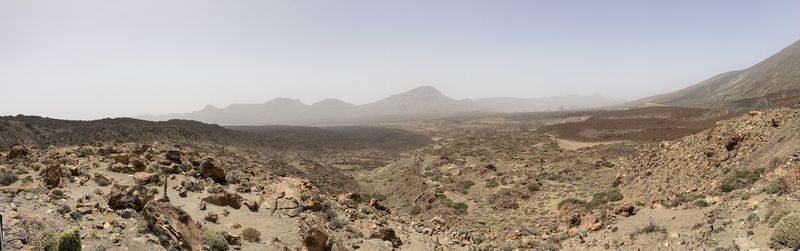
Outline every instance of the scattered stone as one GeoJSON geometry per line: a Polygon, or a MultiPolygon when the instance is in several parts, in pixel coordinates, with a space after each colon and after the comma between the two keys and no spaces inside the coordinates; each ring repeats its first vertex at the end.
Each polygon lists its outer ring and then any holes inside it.
{"type": "Polygon", "coordinates": [[[209,222],[216,223],[214,224],[218,223],[219,217],[216,213],[208,213],[205,217],[204,219],[209,222]]]}
{"type": "Polygon", "coordinates": [[[240,209],[243,202],[243,197],[237,194],[225,192],[226,193],[213,194],[203,199],[205,201],[211,204],[218,206],[229,206],[235,209],[240,209]]]}
{"type": "Polygon", "coordinates": [[[260,203],[258,201],[251,199],[247,199],[249,200],[245,200],[244,204],[249,210],[253,212],[257,212],[258,211],[260,207],[260,203]]]}
{"type": "Polygon", "coordinates": [[[369,202],[369,205],[378,210],[383,211],[389,213],[391,213],[389,208],[379,203],[379,201],[375,199],[371,199],[369,202]]]}

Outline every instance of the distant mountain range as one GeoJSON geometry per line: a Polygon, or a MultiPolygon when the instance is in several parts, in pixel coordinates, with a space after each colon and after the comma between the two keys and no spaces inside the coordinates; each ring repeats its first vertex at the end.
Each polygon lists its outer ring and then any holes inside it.
{"type": "Polygon", "coordinates": [[[727,72],[681,90],[674,92],[650,97],[631,102],[626,106],[685,106],[696,107],[729,108],[737,110],[743,110],[755,108],[798,104],[800,100],[800,41],[797,41],[783,50],[761,62],[745,70],[727,72]]]}
{"type": "Polygon", "coordinates": [[[278,98],[262,104],[234,104],[222,109],[209,105],[199,111],[187,113],[160,115],[144,115],[136,118],[147,120],[160,121],[174,119],[185,119],[223,125],[335,125],[377,122],[405,118],[432,118],[465,114],[527,112],[594,108],[621,103],[621,101],[600,96],[573,96],[525,99],[517,98],[492,98],[472,100],[468,99],[456,100],[444,95],[434,87],[424,86],[399,94],[393,95],[379,101],[363,105],[355,105],[336,99],[327,99],[308,106],[296,99],[278,98]]]}

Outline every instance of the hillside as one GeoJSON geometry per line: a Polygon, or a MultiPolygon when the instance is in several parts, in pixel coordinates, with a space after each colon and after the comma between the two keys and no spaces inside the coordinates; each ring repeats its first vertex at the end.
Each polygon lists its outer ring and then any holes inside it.
{"type": "Polygon", "coordinates": [[[145,115],[137,117],[144,120],[161,121],[175,119],[183,119],[223,125],[340,125],[371,124],[389,121],[416,119],[432,119],[465,114],[500,113],[529,112],[600,107],[616,104],[621,101],[596,95],[588,97],[578,96],[554,97],[529,99],[515,98],[489,98],[473,100],[467,99],[456,100],[445,95],[432,86],[422,86],[403,93],[393,95],[372,103],[361,105],[355,105],[336,99],[326,99],[311,105],[305,104],[296,99],[278,98],[262,104],[234,104],[222,109],[210,105],[199,111],[181,114],[145,115]]]}
{"type": "Polygon", "coordinates": [[[404,151],[424,146],[430,143],[430,139],[420,134],[396,129],[377,127],[343,127],[325,128],[303,127],[238,127],[231,129],[216,125],[186,120],[173,120],[161,122],[154,122],[127,118],[105,119],[93,121],[70,121],[31,116],[0,116],[0,149],[8,149],[15,145],[29,145],[45,148],[49,146],[90,145],[100,142],[135,142],[147,144],[155,142],[166,142],[221,145],[271,150],[290,150],[312,152],[332,152],[364,150],[374,149],[387,152],[404,151]]]}
{"type": "Polygon", "coordinates": [[[721,74],[699,83],[678,91],[646,98],[629,103],[628,106],[651,106],[655,105],[730,108],[744,110],[761,107],[793,105],[799,102],[786,102],[787,99],[793,100],[800,96],[800,41],[797,41],[783,50],[761,62],[745,70],[733,71],[721,74]]]}

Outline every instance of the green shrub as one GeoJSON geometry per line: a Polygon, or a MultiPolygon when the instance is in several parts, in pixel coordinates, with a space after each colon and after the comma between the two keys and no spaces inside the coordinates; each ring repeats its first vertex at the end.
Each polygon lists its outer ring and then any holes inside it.
{"type": "Polygon", "coordinates": [[[768,220],[769,218],[769,223],[772,227],[773,226],[778,223],[781,219],[787,215],[798,212],[799,211],[795,208],[790,206],[782,206],[775,209],[772,209],[769,213],[768,220]]]}
{"type": "Polygon", "coordinates": [[[694,200],[693,205],[696,207],[705,207],[709,206],[708,202],[706,200],[702,199],[699,199],[695,201],[694,200]]]}
{"type": "Polygon", "coordinates": [[[800,213],[792,213],[781,218],[775,226],[773,233],[770,239],[770,243],[771,247],[777,249],[788,248],[792,248],[800,246],[800,213]]]}
{"type": "Polygon", "coordinates": [[[217,251],[225,251],[229,250],[230,247],[229,247],[227,242],[224,237],[220,234],[215,232],[207,232],[203,235],[202,240],[204,245],[207,246],[210,250],[217,251]]]}
{"type": "Polygon", "coordinates": [[[776,194],[780,192],[781,192],[781,184],[780,180],[775,180],[771,182],[770,182],[766,188],[764,190],[766,193],[771,194],[776,194]]]}
{"type": "Polygon", "coordinates": [[[215,185],[208,188],[207,191],[209,193],[215,194],[222,193],[224,190],[221,186],[215,185]]]}
{"type": "Polygon", "coordinates": [[[462,192],[466,193],[466,191],[474,185],[476,183],[470,180],[465,180],[467,181],[462,181],[459,183],[459,187],[462,192]]]}
{"type": "Polygon", "coordinates": [[[459,215],[462,215],[467,214],[468,205],[462,202],[457,202],[459,203],[452,203],[451,208],[453,208],[455,213],[459,215]]]}
{"type": "Polygon", "coordinates": [[[415,206],[412,207],[411,212],[410,212],[412,216],[415,216],[420,214],[421,213],[421,209],[420,207],[415,205],[415,206]]]}
{"type": "Polygon", "coordinates": [[[760,176],[764,169],[757,169],[752,171],[748,170],[733,170],[721,183],[719,187],[720,191],[725,192],[731,192],[731,191],[748,187],[760,179],[760,176]]]}
{"type": "Polygon", "coordinates": [[[631,237],[634,237],[638,235],[654,233],[666,233],[666,229],[664,227],[654,224],[656,223],[650,222],[649,224],[637,229],[634,232],[630,233],[631,237]]]}
{"type": "Polygon", "coordinates": [[[0,185],[5,186],[11,185],[12,184],[18,180],[18,175],[9,170],[3,170],[0,174],[0,185]]]}
{"type": "Polygon", "coordinates": [[[670,200],[666,200],[661,202],[662,205],[667,208],[673,208],[678,206],[682,204],[690,203],[703,198],[703,196],[702,195],[694,194],[679,194],[674,198],[670,200]]]}
{"type": "Polygon", "coordinates": [[[243,230],[241,234],[241,238],[246,241],[255,243],[260,242],[261,234],[258,230],[254,229],[255,228],[248,227],[243,230]]]}
{"type": "Polygon", "coordinates": [[[541,188],[539,184],[537,183],[531,183],[526,186],[529,191],[531,192],[535,192],[540,190],[541,188]]]}
{"type": "Polygon", "coordinates": [[[485,182],[486,182],[485,187],[488,188],[493,188],[499,186],[499,183],[494,179],[486,179],[485,182]]]}
{"type": "Polygon", "coordinates": [[[597,167],[599,167],[612,168],[616,166],[612,163],[606,160],[601,160],[597,161],[593,164],[597,167]]]}
{"type": "Polygon", "coordinates": [[[562,208],[567,205],[571,204],[583,207],[586,207],[587,203],[585,201],[574,198],[567,198],[569,199],[565,199],[559,202],[558,207],[558,208],[562,208]]]}
{"type": "Polygon", "coordinates": [[[60,234],[56,239],[51,239],[45,249],[48,251],[78,251],[82,250],[81,242],[81,238],[79,228],[74,228],[65,231],[60,234]]]}

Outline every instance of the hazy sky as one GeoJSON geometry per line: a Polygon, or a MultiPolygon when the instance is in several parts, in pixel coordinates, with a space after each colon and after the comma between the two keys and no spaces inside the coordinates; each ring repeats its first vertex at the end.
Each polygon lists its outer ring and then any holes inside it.
{"type": "Polygon", "coordinates": [[[610,97],[631,99],[678,89],[723,72],[748,67],[800,39],[800,1],[665,0],[661,1],[578,1],[446,0],[423,1],[339,0],[311,1],[295,0],[265,1],[202,0],[70,1],[0,0],[0,115],[31,114],[60,118],[83,119],[199,110],[208,103],[222,108],[232,103],[262,103],[276,97],[293,97],[309,104],[332,96],[358,105],[422,85],[433,85],[452,98],[473,98],[499,96],[534,97],[575,94],[589,95],[598,93],[610,97]]]}

